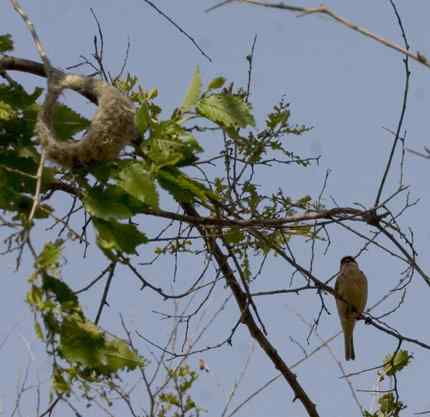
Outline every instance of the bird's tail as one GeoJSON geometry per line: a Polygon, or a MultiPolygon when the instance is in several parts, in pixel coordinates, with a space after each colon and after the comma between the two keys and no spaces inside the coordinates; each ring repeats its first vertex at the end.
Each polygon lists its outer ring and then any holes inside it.
{"type": "Polygon", "coordinates": [[[345,332],[344,334],[345,348],[345,359],[346,361],[351,360],[355,360],[355,356],[353,338],[353,333],[352,331],[350,332],[345,332]]]}

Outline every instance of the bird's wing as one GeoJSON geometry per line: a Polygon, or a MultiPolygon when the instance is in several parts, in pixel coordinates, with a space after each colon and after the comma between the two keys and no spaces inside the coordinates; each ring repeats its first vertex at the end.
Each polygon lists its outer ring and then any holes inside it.
{"type": "Polygon", "coordinates": [[[335,285],[334,290],[335,288],[336,293],[339,293],[340,282],[342,278],[342,275],[340,274],[337,279],[335,283],[335,285]]]}
{"type": "MultiPolygon", "coordinates": [[[[338,312],[341,317],[341,320],[345,320],[347,311],[348,307],[347,304],[343,301],[337,298],[335,299],[338,312]]],[[[338,295],[342,297],[344,297],[344,291],[342,291],[342,289],[344,282],[345,276],[344,278],[343,274],[339,274],[335,284],[335,290],[338,295]]]]}
{"type": "Polygon", "coordinates": [[[361,306],[361,312],[363,312],[366,306],[368,297],[368,281],[365,274],[362,271],[362,278],[361,282],[362,288],[362,295],[363,293],[361,306]]]}

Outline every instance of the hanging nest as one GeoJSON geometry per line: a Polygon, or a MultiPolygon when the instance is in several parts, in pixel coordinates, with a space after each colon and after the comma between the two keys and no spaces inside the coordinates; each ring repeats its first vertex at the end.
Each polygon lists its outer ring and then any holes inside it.
{"type": "Polygon", "coordinates": [[[117,89],[103,81],[78,75],[65,74],[59,71],[53,71],[48,78],[48,91],[41,110],[38,115],[35,131],[41,143],[45,148],[47,158],[63,166],[73,168],[85,166],[98,161],[114,160],[122,149],[136,137],[137,133],[134,120],[135,110],[132,101],[117,89]],[[74,140],[62,141],[57,140],[53,127],[53,119],[54,109],[59,96],[66,89],[71,89],[81,93],[83,92],[97,99],[98,107],[85,136],[79,141],[74,140]]]}

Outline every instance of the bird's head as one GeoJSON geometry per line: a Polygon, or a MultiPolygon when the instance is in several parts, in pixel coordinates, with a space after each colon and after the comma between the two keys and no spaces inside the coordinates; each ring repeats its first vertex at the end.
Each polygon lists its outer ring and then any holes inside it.
{"type": "Polygon", "coordinates": [[[358,264],[355,259],[351,256],[346,256],[342,258],[340,262],[340,268],[341,272],[346,272],[359,269],[358,268],[358,264]]]}

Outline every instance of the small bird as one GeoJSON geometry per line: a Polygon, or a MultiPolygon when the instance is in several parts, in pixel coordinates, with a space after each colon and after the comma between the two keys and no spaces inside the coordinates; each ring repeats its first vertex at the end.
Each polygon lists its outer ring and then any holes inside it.
{"type": "Polygon", "coordinates": [[[346,256],[341,259],[340,266],[340,272],[336,281],[335,288],[336,292],[344,301],[336,299],[337,308],[344,334],[345,348],[345,361],[354,360],[355,356],[353,340],[353,333],[356,321],[358,316],[363,313],[365,307],[367,302],[368,292],[368,285],[366,276],[359,268],[358,264],[352,256],[346,256]]]}

